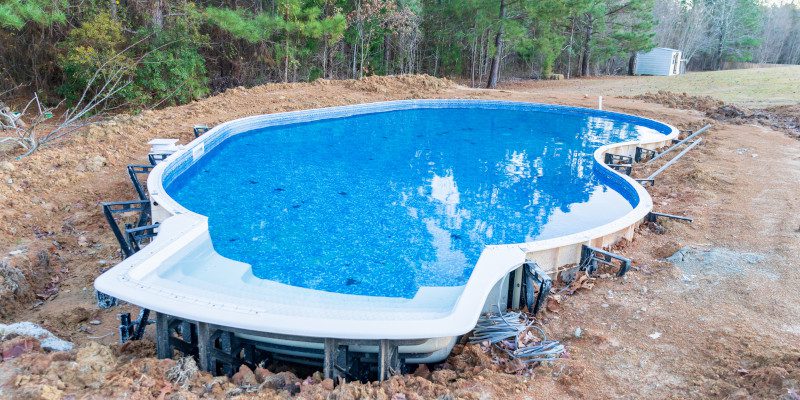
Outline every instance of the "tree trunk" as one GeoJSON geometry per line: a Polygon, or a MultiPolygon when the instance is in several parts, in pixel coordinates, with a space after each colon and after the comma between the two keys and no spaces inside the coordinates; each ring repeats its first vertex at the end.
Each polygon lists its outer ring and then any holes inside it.
{"type": "Polygon", "coordinates": [[[109,0],[109,5],[111,17],[114,19],[117,19],[118,8],[117,5],[117,0],[109,0]]]}
{"type": "Polygon", "coordinates": [[[286,83],[288,82],[289,60],[289,43],[288,32],[287,32],[285,40],[285,45],[284,52],[285,50],[284,61],[284,73],[283,82],[286,83]]]}
{"type": "Polygon", "coordinates": [[[323,38],[324,44],[323,48],[322,67],[322,78],[327,80],[328,76],[328,45],[327,36],[326,36],[324,37],[323,38]]]}
{"type": "Polygon", "coordinates": [[[358,40],[357,40],[353,42],[352,51],[352,79],[357,79],[357,60],[358,44],[358,40]]]}
{"type": "Polygon", "coordinates": [[[571,78],[572,61],[572,57],[574,49],[574,44],[575,22],[574,16],[571,20],[570,33],[568,57],[566,73],[566,80],[571,78]]]}
{"type": "Polygon", "coordinates": [[[629,59],[628,64],[628,75],[632,76],[635,74],[636,58],[636,53],[632,52],[629,59]]]}
{"type": "Polygon", "coordinates": [[[721,31],[717,47],[716,56],[716,70],[721,70],[723,66],[723,59],[724,45],[726,38],[726,27],[724,23],[721,28],[721,31]]]}
{"type": "Polygon", "coordinates": [[[593,25],[594,19],[592,15],[588,15],[587,22],[587,27],[585,32],[583,53],[581,63],[581,76],[585,77],[589,75],[589,61],[591,54],[591,38],[593,34],[593,25]]]}
{"type": "Polygon", "coordinates": [[[391,74],[390,67],[390,35],[388,32],[384,34],[383,42],[384,48],[383,47],[384,52],[383,56],[384,60],[384,74],[387,75],[391,74]]]}
{"type": "Polygon", "coordinates": [[[159,30],[163,28],[163,0],[154,0],[152,3],[152,7],[151,11],[152,15],[152,24],[154,29],[159,30]]]}
{"type": "Polygon", "coordinates": [[[491,63],[488,82],[486,87],[492,89],[497,87],[500,64],[500,58],[502,57],[504,25],[506,6],[505,0],[500,0],[499,25],[497,33],[495,37],[495,53],[492,58],[491,63]]]}

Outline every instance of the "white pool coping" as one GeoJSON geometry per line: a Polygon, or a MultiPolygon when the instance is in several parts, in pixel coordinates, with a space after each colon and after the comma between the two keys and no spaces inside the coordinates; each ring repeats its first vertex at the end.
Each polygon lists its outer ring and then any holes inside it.
{"type": "Polygon", "coordinates": [[[497,283],[528,260],[534,260],[552,273],[557,267],[578,261],[581,245],[606,246],[624,237],[630,239],[634,229],[652,209],[652,201],[646,190],[630,177],[615,172],[602,162],[605,152],[631,155],[637,146],[653,149],[668,145],[680,133],[674,127],[650,119],[613,112],[544,104],[474,100],[409,100],[365,104],[246,117],[218,125],[157,165],[147,178],[155,220],[161,222],[158,235],[152,243],[97,278],[95,288],[101,292],[131,303],[173,316],[239,329],[299,336],[350,339],[410,339],[437,338],[461,335],[473,329],[490,293],[497,283]],[[341,294],[291,286],[254,277],[249,265],[223,257],[214,251],[205,216],[186,210],[164,191],[164,180],[173,178],[215,146],[232,135],[265,127],[378,112],[422,108],[467,107],[579,113],[607,117],[656,128],[670,133],[601,147],[595,153],[595,162],[602,167],[594,173],[604,173],[611,179],[622,181],[622,188],[639,197],[638,205],[623,217],[609,223],[574,234],[533,242],[487,246],[480,256],[466,285],[454,287],[422,287],[412,299],[341,294]]]}

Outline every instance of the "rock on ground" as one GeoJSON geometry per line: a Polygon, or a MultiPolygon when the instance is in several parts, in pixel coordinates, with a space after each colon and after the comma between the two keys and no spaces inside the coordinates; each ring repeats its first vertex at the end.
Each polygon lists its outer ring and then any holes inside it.
{"type": "Polygon", "coordinates": [[[36,338],[39,342],[42,349],[50,351],[67,351],[72,350],[73,344],[57,337],[47,330],[31,322],[21,322],[12,324],[0,324],[0,341],[11,336],[24,336],[36,338]]]}

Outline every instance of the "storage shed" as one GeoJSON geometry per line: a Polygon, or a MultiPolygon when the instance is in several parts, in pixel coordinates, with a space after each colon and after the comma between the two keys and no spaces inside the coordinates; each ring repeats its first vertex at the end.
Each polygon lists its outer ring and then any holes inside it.
{"type": "Polygon", "coordinates": [[[669,48],[655,48],[648,52],[638,52],[636,58],[635,75],[647,75],[668,76],[681,74],[683,72],[682,65],[682,51],[669,48]]]}

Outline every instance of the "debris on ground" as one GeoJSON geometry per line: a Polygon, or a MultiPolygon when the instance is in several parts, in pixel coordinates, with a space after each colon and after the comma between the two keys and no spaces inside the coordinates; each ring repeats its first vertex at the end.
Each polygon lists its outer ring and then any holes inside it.
{"type": "Polygon", "coordinates": [[[750,124],[755,123],[785,132],[800,140],[800,105],[789,105],[768,107],[761,109],[749,109],[745,107],[726,103],[709,96],[694,96],[683,93],[676,93],[668,91],[659,91],[655,93],[650,92],[629,98],[661,104],[673,108],[696,110],[704,113],[708,117],[718,121],[739,124],[750,124]]]}
{"type": "Polygon", "coordinates": [[[183,357],[177,360],[175,364],[167,370],[165,376],[168,380],[184,389],[187,388],[189,382],[199,371],[196,363],[193,357],[189,356],[187,357],[183,357]]]}
{"type": "Polygon", "coordinates": [[[38,341],[42,349],[49,351],[68,351],[73,348],[73,344],[57,337],[47,330],[31,322],[21,322],[12,324],[0,324],[0,341],[4,341],[17,336],[22,336],[34,338],[38,341]]]}

